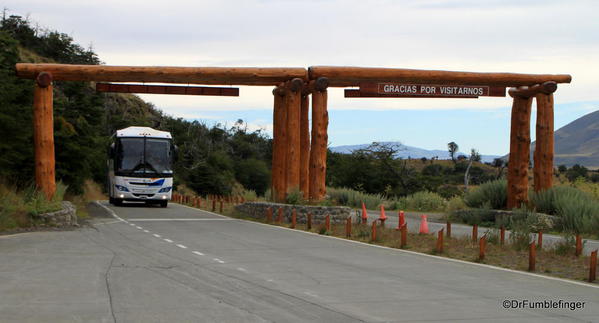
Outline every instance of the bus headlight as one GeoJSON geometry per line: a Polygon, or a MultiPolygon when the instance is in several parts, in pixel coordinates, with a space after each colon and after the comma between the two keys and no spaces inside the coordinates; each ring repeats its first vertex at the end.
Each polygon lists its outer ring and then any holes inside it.
{"type": "Polygon", "coordinates": [[[119,185],[115,185],[115,186],[117,189],[117,190],[125,192],[129,192],[129,189],[128,191],[127,187],[119,185]]]}
{"type": "Polygon", "coordinates": [[[170,191],[172,187],[166,187],[162,188],[157,192],[161,193],[165,193],[170,192],[170,191]]]}

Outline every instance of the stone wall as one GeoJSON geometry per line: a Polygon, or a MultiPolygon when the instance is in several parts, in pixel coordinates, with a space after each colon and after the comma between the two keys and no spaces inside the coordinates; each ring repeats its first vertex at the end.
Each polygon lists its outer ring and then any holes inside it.
{"type": "Polygon", "coordinates": [[[272,207],[273,213],[273,221],[276,221],[278,209],[283,208],[283,216],[285,222],[290,222],[292,211],[295,208],[297,215],[296,219],[297,223],[306,223],[306,215],[311,212],[313,224],[324,223],[326,215],[330,215],[331,223],[344,223],[346,219],[356,213],[350,207],[342,207],[299,205],[282,204],[265,202],[248,202],[235,206],[237,211],[256,219],[264,219],[266,215],[266,211],[268,207],[272,207]]]}
{"type": "Polygon", "coordinates": [[[58,211],[37,215],[35,218],[42,220],[44,225],[49,226],[57,227],[74,226],[78,226],[77,219],[76,211],[76,207],[72,203],[67,201],[63,201],[62,204],[63,209],[58,211]]]}

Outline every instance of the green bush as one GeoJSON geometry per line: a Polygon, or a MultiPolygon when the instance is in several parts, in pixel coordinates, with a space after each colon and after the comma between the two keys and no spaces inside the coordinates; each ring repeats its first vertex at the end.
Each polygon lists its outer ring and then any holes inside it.
{"type": "Polygon", "coordinates": [[[490,181],[481,185],[477,188],[469,191],[465,194],[464,199],[467,206],[475,208],[480,208],[486,205],[493,209],[500,209],[505,208],[507,201],[507,184],[506,180],[500,179],[501,180],[490,181]]]}
{"type": "Polygon", "coordinates": [[[445,209],[447,202],[443,197],[436,193],[427,191],[420,191],[408,196],[400,198],[395,202],[392,208],[397,209],[416,211],[441,211],[445,209]]]}
{"type": "Polygon", "coordinates": [[[559,218],[559,222],[556,227],[562,231],[580,233],[596,233],[599,229],[599,202],[589,194],[572,187],[561,186],[557,186],[549,189],[530,194],[530,200],[532,205],[538,212],[555,215],[559,218]]]}
{"type": "Polygon", "coordinates": [[[22,191],[16,189],[0,183],[0,230],[7,230],[14,229],[18,227],[26,227],[32,224],[32,217],[44,213],[60,210],[62,206],[61,203],[68,187],[61,182],[57,182],[56,193],[49,201],[43,193],[37,190],[32,186],[22,191]]]}
{"type": "Polygon", "coordinates": [[[451,213],[458,210],[462,210],[467,208],[467,207],[462,197],[458,196],[454,196],[447,202],[445,210],[446,212],[451,213]]]}
{"type": "Polygon", "coordinates": [[[334,203],[340,205],[359,208],[364,203],[368,209],[375,209],[385,202],[385,200],[383,196],[379,194],[370,194],[362,192],[347,188],[334,188],[328,187],[327,190],[328,199],[334,203]]]}

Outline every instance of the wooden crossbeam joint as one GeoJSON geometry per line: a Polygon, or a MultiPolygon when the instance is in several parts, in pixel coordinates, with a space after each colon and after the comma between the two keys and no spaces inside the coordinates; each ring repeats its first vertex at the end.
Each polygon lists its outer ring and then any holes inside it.
{"type": "Polygon", "coordinates": [[[534,96],[540,93],[549,94],[554,93],[557,89],[557,83],[553,81],[548,81],[541,84],[536,84],[532,86],[523,86],[511,88],[508,90],[508,94],[513,98],[517,97],[522,98],[529,98],[534,96]]]}
{"type": "Polygon", "coordinates": [[[37,75],[36,80],[36,82],[39,87],[44,88],[48,87],[52,82],[53,81],[53,77],[51,73],[47,72],[41,72],[37,75]]]}

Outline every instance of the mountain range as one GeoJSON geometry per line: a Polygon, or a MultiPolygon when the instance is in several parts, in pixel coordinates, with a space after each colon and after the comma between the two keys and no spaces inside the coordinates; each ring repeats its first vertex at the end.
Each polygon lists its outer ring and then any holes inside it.
{"type": "MultiPolygon", "coordinates": [[[[575,120],[555,131],[554,135],[555,145],[555,150],[554,165],[565,165],[570,167],[577,164],[593,169],[599,169],[599,109],[575,120]]],[[[407,158],[418,159],[423,157],[430,158],[437,157],[440,159],[451,159],[447,150],[429,150],[405,145],[399,142],[383,142],[383,144],[392,144],[399,150],[396,155],[396,158],[407,158]]],[[[350,153],[355,150],[367,148],[370,144],[359,144],[357,145],[349,145],[330,147],[331,151],[341,153],[350,153]]],[[[502,158],[507,159],[508,155],[503,156],[489,155],[482,155],[482,162],[491,162],[496,158],[502,158]]],[[[531,161],[534,150],[535,143],[531,143],[531,161]]],[[[535,131],[534,120],[531,126],[531,131],[535,131]]],[[[467,155],[461,152],[457,155],[467,155]]]]}
{"type": "MultiPolygon", "coordinates": [[[[451,158],[447,150],[429,150],[405,145],[400,142],[381,142],[381,144],[389,145],[393,145],[398,151],[395,155],[396,158],[400,158],[407,159],[407,158],[418,159],[424,157],[428,159],[436,157],[439,159],[449,159],[451,158]]],[[[346,145],[333,147],[329,147],[331,151],[339,153],[351,153],[355,150],[367,148],[370,144],[360,144],[356,145],[346,145]]],[[[494,159],[502,156],[490,155],[482,155],[480,159],[484,162],[492,162],[494,159]]],[[[458,151],[457,156],[466,154],[459,152],[458,151]]]]}

